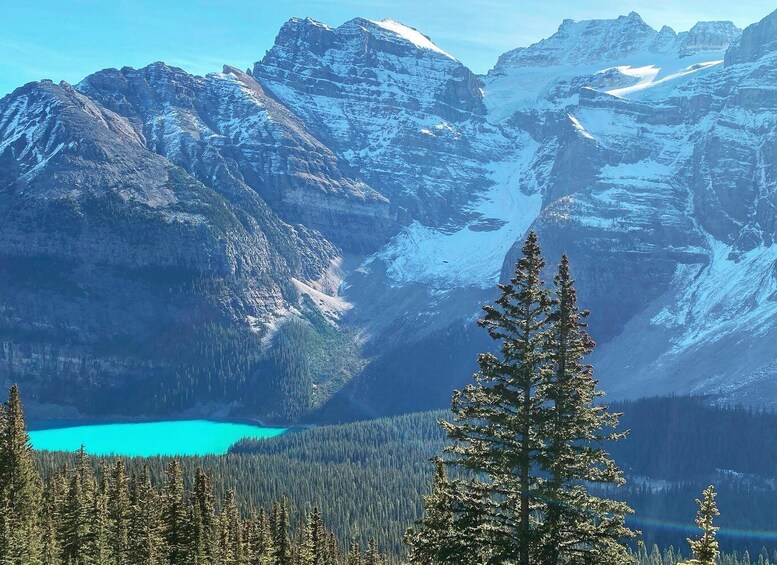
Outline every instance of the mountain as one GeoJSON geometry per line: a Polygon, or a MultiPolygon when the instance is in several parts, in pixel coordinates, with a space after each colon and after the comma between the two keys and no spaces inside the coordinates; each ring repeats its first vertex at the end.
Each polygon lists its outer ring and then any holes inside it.
{"type": "Polygon", "coordinates": [[[0,170],[0,213],[3,219],[0,235],[3,352],[1,368],[4,381],[18,380],[37,390],[40,402],[93,403],[93,395],[81,396],[83,387],[102,397],[133,392],[155,393],[178,386],[175,380],[186,364],[180,348],[196,349],[212,330],[239,319],[249,327],[275,319],[289,308],[291,278],[306,280],[322,277],[336,257],[334,246],[311,230],[284,224],[258,195],[225,171],[212,171],[220,181],[207,186],[186,171],[148,148],[148,138],[129,121],[68,85],[42,81],[19,88],[0,102],[0,170]]]}
{"type": "Polygon", "coordinates": [[[691,392],[715,395],[722,402],[777,403],[775,339],[775,157],[771,149],[777,105],[772,86],[777,70],[776,13],[742,31],[729,22],[700,22],[686,32],[652,28],[635,13],[612,20],[564,21],[555,34],[533,45],[504,53],[486,76],[477,76],[420,32],[393,20],[354,19],[336,28],[308,19],[292,19],[282,27],[271,50],[246,73],[229,67],[201,78],[164,64],[98,71],[74,86],[43,81],[24,86],[0,101],[0,381],[21,381],[34,399],[32,412],[246,414],[280,420],[353,418],[447,405],[451,388],[464,384],[487,340],[472,323],[500,280],[508,277],[526,229],[536,229],[551,263],[567,250],[599,345],[594,360],[604,388],[615,397],[691,392]]]}

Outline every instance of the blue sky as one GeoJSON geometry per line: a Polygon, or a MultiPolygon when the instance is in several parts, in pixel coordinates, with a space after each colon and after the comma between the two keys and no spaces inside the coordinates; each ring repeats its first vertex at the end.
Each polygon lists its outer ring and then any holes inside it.
{"type": "Polygon", "coordinates": [[[609,18],[635,10],[654,28],[666,24],[678,31],[688,30],[698,20],[730,20],[742,27],[759,20],[776,8],[773,0],[681,0],[476,0],[153,0],[0,0],[0,97],[25,82],[46,78],[74,83],[93,71],[108,67],[142,66],[159,59],[197,74],[221,70],[223,63],[246,69],[270,48],[280,26],[292,16],[310,17],[335,26],[359,15],[372,19],[392,18],[404,22],[431,37],[438,45],[478,73],[487,71],[503,51],[532,43],[553,33],[563,19],[609,18]]]}

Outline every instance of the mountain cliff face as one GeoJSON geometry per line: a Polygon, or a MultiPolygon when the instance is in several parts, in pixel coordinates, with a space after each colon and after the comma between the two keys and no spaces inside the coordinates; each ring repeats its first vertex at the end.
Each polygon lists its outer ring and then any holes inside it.
{"type": "Polygon", "coordinates": [[[81,385],[103,391],[142,388],[159,379],[173,381],[180,368],[178,347],[194,347],[195,336],[206,329],[239,320],[248,326],[253,320],[269,322],[290,306],[289,278],[316,279],[328,269],[335,256],[334,246],[312,231],[284,224],[260,198],[239,183],[221,182],[220,193],[147,148],[147,141],[130,121],[67,85],[44,82],[20,88],[0,102],[0,160],[2,164],[0,250],[3,305],[0,326],[4,339],[0,365],[4,381],[18,380],[37,390],[40,402],[78,402],[81,385]]]}
{"type": "MultiPolygon", "coordinates": [[[[311,133],[297,116],[267,95],[262,86],[249,76],[235,69],[226,68],[224,73],[195,77],[160,63],[141,69],[106,70],[87,77],[79,86],[79,90],[127,119],[148,148],[206,183],[224,177],[232,183],[244,184],[273,206],[274,210],[290,222],[301,223],[318,230],[345,248],[359,250],[372,248],[381,241],[380,237],[395,230],[395,219],[389,209],[388,200],[358,177],[346,161],[340,159],[311,133]]],[[[213,182],[218,191],[223,181],[213,182]]]]}
{"type": "MultiPolygon", "coordinates": [[[[631,87],[601,90],[585,86],[557,112],[565,114],[577,129],[577,139],[565,145],[586,144],[588,173],[574,172],[577,189],[545,205],[534,223],[551,255],[566,250],[575,258],[576,275],[583,290],[583,300],[594,312],[592,323],[601,342],[595,361],[604,387],[615,396],[678,392],[711,393],[726,401],[770,403],[775,400],[768,383],[773,373],[774,357],[768,345],[774,335],[774,180],[771,170],[770,140],[773,135],[773,94],[768,85],[775,70],[772,48],[756,41],[774,15],[737,36],[727,24],[705,24],[707,28],[726,31],[714,40],[695,41],[695,45],[712,45],[712,51],[696,50],[694,65],[678,71],[688,49],[678,48],[679,62],[658,59],[650,70],[622,66],[623,73],[637,72],[644,78],[631,87]],[[718,48],[729,41],[731,46],[723,57],[718,48]]],[[[551,185],[574,186],[572,180],[550,178],[551,185]]],[[[565,160],[556,154],[555,165],[565,160]]]]}
{"type": "Polygon", "coordinates": [[[510,142],[483,118],[484,109],[479,81],[472,72],[417,31],[390,20],[378,22],[357,18],[335,29],[311,20],[293,19],[282,28],[273,47],[253,69],[253,75],[274,96],[301,118],[323,140],[365,176],[366,181],[390,200],[392,209],[405,224],[416,219],[436,225],[458,220],[460,209],[476,193],[490,184],[485,166],[497,151],[507,149],[510,142]]]}
{"type": "Polygon", "coordinates": [[[500,279],[508,276],[526,229],[535,228],[551,261],[567,250],[599,345],[595,360],[604,388],[614,396],[685,392],[716,394],[723,401],[777,403],[774,315],[777,311],[774,144],[777,66],[776,13],[742,31],[729,22],[699,22],[690,31],[654,30],[634,12],[615,20],[563,21],[556,34],[534,45],[505,53],[487,75],[479,78],[420,32],[391,20],[354,19],[335,29],[308,19],[291,19],[281,30],[271,51],[247,73],[231,68],[200,78],[159,62],[142,69],[105,69],[72,86],[44,81],[24,86],[0,100],[0,376],[27,384],[38,405],[72,405],[82,412],[130,411],[109,399],[140,398],[138,411],[246,412],[288,420],[377,414],[442,405],[471,372],[475,352],[487,346],[472,322],[500,279]]]}

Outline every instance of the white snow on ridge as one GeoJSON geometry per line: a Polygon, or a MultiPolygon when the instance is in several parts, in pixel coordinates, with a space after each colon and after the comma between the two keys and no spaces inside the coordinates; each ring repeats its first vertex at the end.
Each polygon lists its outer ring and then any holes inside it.
{"type": "Polygon", "coordinates": [[[622,61],[613,61],[590,64],[525,67],[513,67],[505,69],[502,74],[484,76],[484,103],[488,111],[488,120],[498,122],[511,116],[516,112],[530,108],[552,108],[574,103],[573,99],[553,100],[549,96],[557,85],[584,77],[593,77],[614,69],[624,75],[637,79],[636,84],[618,88],[595,88],[608,94],[625,98],[636,98],[659,85],[676,86],[680,81],[717,66],[722,62],[722,52],[701,53],[680,58],[675,54],[653,53],[648,51],[630,55],[622,61]]]}
{"type": "Polygon", "coordinates": [[[594,137],[587,131],[576,117],[569,113],[568,112],[568,116],[576,130],[582,135],[587,138],[596,141],[594,137]]]}
{"type": "Polygon", "coordinates": [[[639,76],[641,80],[637,84],[627,87],[605,91],[608,94],[621,97],[625,97],[636,92],[668,82],[723,63],[722,58],[721,60],[703,61],[678,70],[674,69],[672,71],[661,78],[657,78],[663,69],[653,66],[634,69],[627,67],[619,67],[618,69],[625,74],[633,76],[639,76]]]}
{"type": "MultiPolygon", "coordinates": [[[[394,238],[368,262],[379,259],[386,263],[388,276],[397,287],[412,283],[421,283],[436,291],[444,291],[467,286],[489,289],[497,283],[505,257],[516,240],[523,235],[540,212],[542,200],[540,193],[527,195],[520,191],[518,179],[524,159],[519,159],[517,167],[515,162],[492,163],[492,177],[496,184],[470,209],[480,217],[454,232],[427,227],[415,221],[394,238]]],[[[529,156],[537,147],[530,145],[524,155],[529,156]]]]}
{"type": "Polygon", "coordinates": [[[429,38],[416,30],[396,21],[389,19],[385,19],[381,21],[369,20],[374,24],[399,36],[408,41],[419,48],[433,51],[441,54],[455,61],[456,59],[433,43],[429,38]]]}
{"type": "Polygon", "coordinates": [[[679,265],[673,284],[678,293],[677,299],[672,301],[673,306],[665,308],[650,320],[652,324],[681,328],[682,332],[673,343],[672,353],[676,354],[701,344],[715,342],[743,327],[748,327],[754,336],[772,326],[777,315],[777,284],[772,275],[772,270],[777,261],[777,245],[755,248],[745,253],[736,254],[732,247],[710,237],[711,254],[710,263],[699,272],[697,265],[679,265]]]}

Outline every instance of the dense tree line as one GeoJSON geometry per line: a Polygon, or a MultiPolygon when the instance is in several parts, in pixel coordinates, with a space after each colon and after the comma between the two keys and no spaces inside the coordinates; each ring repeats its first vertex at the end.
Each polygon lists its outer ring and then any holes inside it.
{"type": "MultiPolygon", "coordinates": [[[[258,507],[271,505],[273,501],[285,498],[300,511],[291,515],[292,526],[297,526],[299,514],[318,506],[326,517],[329,527],[337,533],[340,545],[346,547],[354,538],[364,548],[372,537],[378,541],[380,549],[395,559],[403,553],[402,537],[407,526],[421,512],[421,497],[426,492],[430,458],[442,444],[437,419],[446,416],[446,411],[412,414],[335,426],[316,427],[262,441],[250,440],[242,441],[227,456],[179,457],[186,490],[191,488],[190,481],[199,466],[211,475],[216,496],[223,499],[230,486],[237,485],[238,505],[244,513],[258,507]]],[[[125,460],[128,474],[139,474],[146,468],[154,484],[161,484],[171,459],[167,457],[129,458],[125,460]]],[[[65,464],[71,467],[77,463],[74,454],[38,452],[36,458],[42,475],[50,475],[65,464]]],[[[105,457],[92,457],[90,462],[95,472],[112,460],[105,457]]]]}
{"type": "MultiPolygon", "coordinates": [[[[9,474],[21,486],[19,477],[43,475],[47,482],[37,495],[34,487],[5,505],[0,531],[8,551],[40,538],[40,549],[64,563],[79,562],[63,540],[94,539],[107,526],[94,518],[98,499],[106,501],[105,513],[120,544],[157,548],[169,562],[197,562],[203,545],[218,547],[218,555],[240,555],[227,563],[277,563],[273,557],[247,557],[260,543],[247,532],[260,532],[262,515],[272,531],[281,509],[272,501],[289,500],[282,513],[293,563],[308,563],[310,539],[327,539],[330,556],[338,546],[345,563],[374,562],[382,548],[392,563],[402,558],[402,531],[422,510],[422,495],[426,495],[425,516],[408,537],[414,563],[627,563],[675,565],[684,561],[683,550],[688,531],[663,532],[660,522],[689,523],[699,478],[714,472],[725,513],[720,523],[763,530],[774,528],[777,493],[770,481],[734,474],[726,470],[755,469],[751,460],[739,462],[729,452],[743,455],[741,444],[770,454],[768,434],[760,430],[776,418],[773,414],[707,406],[695,398],[651,399],[618,405],[612,412],[598,402],[596,383],[585,359],[593,346],[585,331],[585,314],[577,308],[568,262],[563,258],[551,288],[541,282],[542,261],[536,241],[527,241],[522,271],[502,289],[502,298],[489,308],[482,324],[501,346],[496,353],[481,355],[475,383],[455,395],[452,412],[422,413],[353,424],[315,428],[265,441],[242,440],[224,457],[109,460],[69,454],[38,454],[35,468],[29,455],[4,458],[26,472],[9,474]],[[698,427],[697,417],[710,422],[719,416],[743,435],[720,445],[686,429],[698,427]],[[31,526],[15,508],[40,498],[39,535],[11,535],[31,526]],[[137,500],[153,500],[152,514],[125,512],[109,513],[108,500],[116,507],[140,507],[137,500]],[[691,468],[701,470],[687,482],[656,483],[649,477],[674,478],[691,468]],[[611,454],[633,475],[645,475],[625,488],[611,454]],[[197,509],[204,476],[214,512],[197,509]],[[203,519],[220,527],[213,543],[202,542],[203,519]],[[436,460],[433,485],[428,486],[429,459],[448,444],[447,453],[436,460]],[[625,545],[632,526],[644,530],[641,544],[625,545]],[[315,527],[323,511],[333,531],[315,527]],[[629,441],[617,442],[625,427],[633,429],[629,441]],[[628,521],[629,505],[637,509],[637,522],[628,521]],[[617,428],[617,411],[625,408],[626,416],[617,428]],[[90,519],[72,519],[86,513],[90,519]]],[[[755,537],[751,540],[728,540],[728,547],[751,552],[713,557],[711,562],[735,565],[776,562],[755,537]]],[[[311,336],[308,325],[289,325],[275,337],[282,353],[273,362],[290,364],[288,353],[311,336]]],[[[12,416],[16,402],[9,399],[3,430],[17,429],[24,418],[12,416]]],[[[311,366],[301,367],[304,383],[311,383],[311,366]]],[[[760,464],[765,477],[774,477],[768,464],[760,464]]],[[[283,556],[288,543],[279,539],[283,556]]]]}
{"type": "MultiPolygon", "coordinates": [[[[452,417],[448,411],[433,411],[333,426],[314,427],[263,441],[241,441],[229,456],[185,457],[180,460],[187,490],[198,466],[213,476],[214,489],[220,499],[231,485],[238,485],[238,504],[242,510],[271,505],[274,500],[288,498],[291,506],[306,511],[319,506],[344,547],[355,536],[364,547],[371,536],[377,538],[383,551],[395,556],[401,555],[403,530],[421,514],[421,497],[429,492],[429,475],[433,468],[428,459],[443,449],[446,437],[436,421],[452,417]]],[[[693,500],[709,481],[717,485],[722,512],[720,544],[728,552],[749,550],[754,559],[765,543],[772,550],[774,541],[759,536],[758,531],[777,531],[777,491],[768,479],[713,472],[714,468],[706,468],[703,479],[678,482],[654,481],[638,466],[643,457],[638,442],[656,421],[657,399],[645,399],[627,404],[612,404],[613,410],[622,411],[630,407],[645,418],[629,419],[629,440],[615,443],[612,452],[631,475],[626,485],[609,493],[635,509],[632,527],[641,531],[648,548],[655,544],[664,549],[685,547],[685,538],[692,534],[693,500]],[[625,445],[636,443],[633,448],[622,450],[625,445]]],[[[127,472],[138,475],[146,466],[155,484],[161,484],[170,458],[126,459],[127,472]]],[[[66,462],[71,467],[77,462],[72,454],[39,452],[35,456],[42,474],[49,475],[66,462]]],[[[751,444],[764,435],[771,416],[754,413],[752,429],[741,429],[740,443],[751,444]]],[[[682,436],[690,421],[677,418],[667,434],[682,436]]],[[[728,409],[706,405],[705,418],[726,417],[728,409]]],[[[662,400],[679,408],[685,403],[696,404],[696,399],[680,397],[662,400]]],[[[96,472],[110,459],[94,457],[91,462],[96,472]]],[[[724,443],[723,449],[739,450],[732,439],[724,443]]],[[[682,461],[664,461],[662,465],[682,465],[682,461]]],[[[747,459],[757,459],[755,449],[747,459]]],[[[686,453],[693,454],[695,449],[689,445],[686,453]]],[[[674,458],[682,458],[681,449],[674,458]]],[[[622,419],[627,422],[630,411],[622,419]]]]}
{"type": "MultiPolygon", "coordinates": [[[[657,544],[648,549],[643,543],[633,554],[635,565],[687,565],[687,550],[684,557],[683,551],[670,546],[662,551],[657,544]]],[[[751,554],[747,551],[722,554],[712,562],[716,565],[777,565],[777,552],[771,552],[764,549],[751,554]]]]}
{"type": "Polygon", "coordinates": [[[628,469],[643,475],[670,481],[706,480],[715,469],[731,470],[741,473],[771,477],[777,476],[777,414],[769,411],[724,406],[715,407],[702,397],[661,397],[617,403],[617,410],[623,413],[622,428],[632,430],[628,441],[615,443],[610,451],[628,469]]]}
{"type": "MultiPolygon", "coordinates": [[[[720,537],[721,546],[728,552],[749,550],[751,555],[757,555],[765,543],[774,548],[774,542],[759,535],[758,531],[777,531],[777,494],[771,473],[755,476],[715,470],[719,468],[740,472],[761,458],[760,453],[770,453],[768,444],[774,441],[774,414],[714,406],[692,397],[650,398],[611,404],[613,411],[624,412],[620,429],[631,429],[628,440],[613,443],[610,450],[616,460],[629,472],[629,482],[607,494],[626,502],[636,511],[628,523],[643,533],[641,537],[649,549],[654,543],[663,548],[681,547],[692,530],[693,501],[699,490],[711,481],[717,484],[720,504],[724,511],[719,523],[724,528],[720,537]],[[701,421],[726,420],[734,413],[745,413],[748,426],[735,426],[736,433],[725,431],[713,460],[698,455],[694,441],[698,434],[687,430],[694,426],[693,414],[701,414],[701,421]],[[663,481],[650,475],[654,470],[695,468],[697,477],[676,481],[663,481]],[[669,454],[661,450],[659,438],[652,432],[655,425],[665,430],[667,444],[679,441],[669,454]],[[671,414],[669,426],[658,424],[656,414],[671,414]],[[645,438],[651,438],[648,449],[641,446],[645,438]],[[742,444],[751,448],[741,457],[742,444]]],[[[337,529],[348,527],[344,515],[358,515],[362,533],[378,535],[386,531],[385,548],[395,554],[399,551],[396,541],[405,525],[420,513],[420,496],[429,492],[427,477],[432,468],[426,460],[445,448],[445,433],[437,424],[438,420],[452,418],[448,411],[434,411],[335,426],[323,426],[262,441],[242,441],[233,450],[245,454],[245,458],[230,459],[231,471],[223,467],[219,472],[227,476],[261,474],[263,481],[256,481],[257,489],[251,492],[261,501],[288,495],[300,505],[323,504],[337,529]],[[336,493],[329,502],[311,492],[292,475],[285,480],[289,491],[283,489],[283,476],[295,466],[306,475],[312,472],[316,488],[336,493]],[[365,485],[358,498],[364,506],[351,506],[353,499],[339,496],[338,476],[346,477],[344,483],[365,485]],[[408,503],[398,505],[391,498],[391,490],[403,493],[398,499],[408,503]],[[386,477],[386,484],[373,480],[377,475],[386,477]]],[[[757,463],[768,467],[770,461],[757,463]]],[[[215,457],[208,464],[217,464],[215,457]]]]}
{"type": "Polygon", "coordinates": [[[160,485],[156,486],[146,465],[135,473],[129,472],[123,459],[103,463],[97,473],[83,449],[75,456],[74,466],[61,465],[42,479],[33,457],[18,391],[14,385],[0,415],[0,563],[11,565],[359,565],[383,565],[385,560],[372,540],[362,549],[355,540],[347,547],[341,547],[336,536],[324,526],[321,510],[314,508],[292,528],[289,505],[285,499],[275,502],[269,510],[241,511],[235,489],[229,489],[222,498],[215,494],[211,475],[199,467],[188,478],[177,459],[166,464],[160,485]]]}

